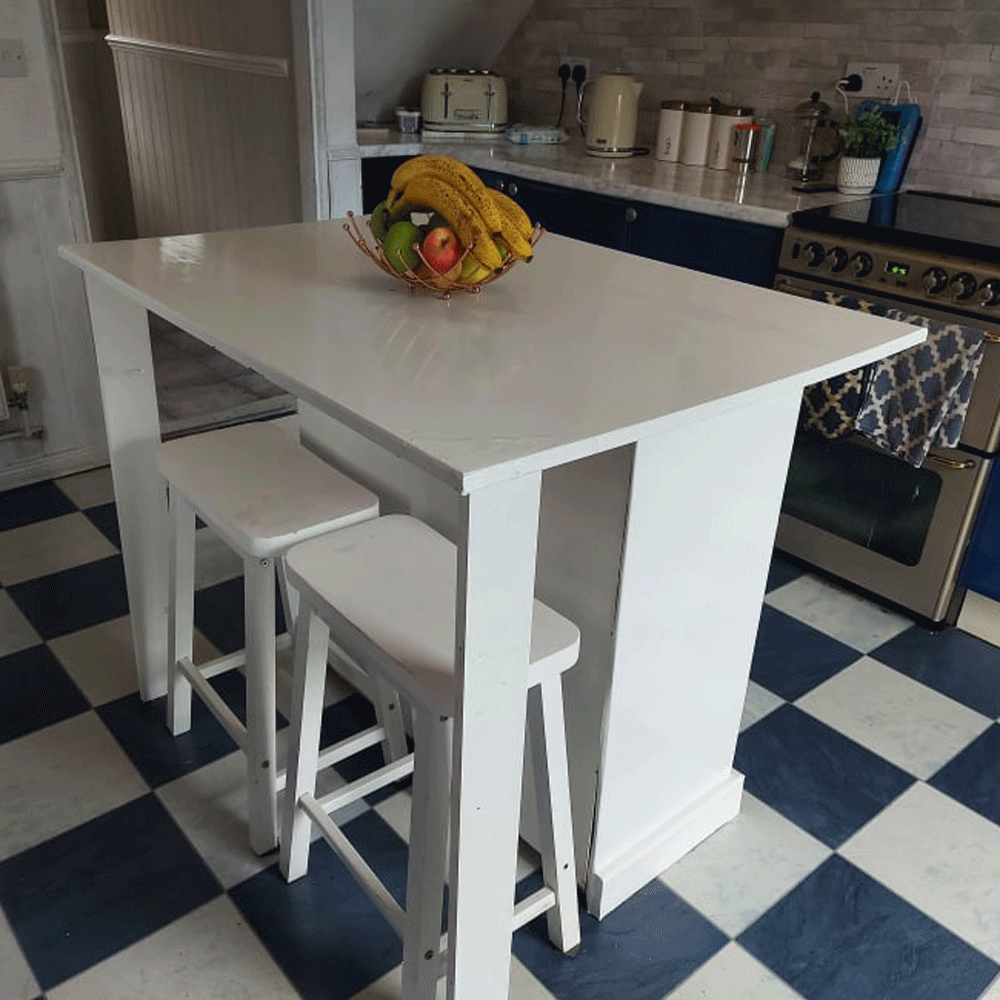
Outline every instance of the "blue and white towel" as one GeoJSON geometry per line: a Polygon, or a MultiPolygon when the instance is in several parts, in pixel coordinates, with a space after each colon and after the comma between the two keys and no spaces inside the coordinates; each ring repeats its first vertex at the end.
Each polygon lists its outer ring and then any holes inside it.
{"type": "Polygon", "coordinates": [[[813,298],[846,308],[858,310],[929,328],[926,342],[868,366],[808,387],[804,392],[802,424],[828,438],[838,438],[855,429],[881,448],[919,468],[932,446],[951,447],[957,446],[983,353],[984,332],[956,323],[946,323],[902,312],[829,291],[815,292],[813,298]]]}

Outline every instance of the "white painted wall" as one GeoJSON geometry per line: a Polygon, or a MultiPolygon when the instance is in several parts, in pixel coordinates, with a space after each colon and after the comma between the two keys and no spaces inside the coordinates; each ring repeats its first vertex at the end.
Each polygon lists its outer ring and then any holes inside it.
{"type": "Polygon", "coordinates": [[[435,66],[490,68],[534,4],[534,0],[510,0],[497,4],[485,3],[481,0],[354,0],[357,120],[391,120],[397,103],[419,108],[420,88],[423,72],[435,66]]]}
{"type": "MultiPolygon", "coordinates": [[[[0,367],[19,365],[29,369],[32,386],[32,422],[43,424],[47,433],[43,440],[0,442],[0,490],[103,463],[107,454],[92,340],[81,274],[57,257],[57,246],[88,239],[81,184],[69,124],[51,0],[0,0],[0,37],[23,38],[28,59],[31,94],[20,80],[0,80],[0,367]]],[[[0,423],[0,432],[15,428],[18,422],[0,423]]]]}

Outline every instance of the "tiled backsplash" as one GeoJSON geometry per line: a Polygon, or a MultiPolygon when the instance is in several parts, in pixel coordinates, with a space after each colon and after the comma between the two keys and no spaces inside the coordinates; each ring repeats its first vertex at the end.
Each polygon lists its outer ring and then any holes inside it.
{"type": "MultiPolygon", "coordinates": [[[[539,0],[503,52],[496,69],[510,78],[513,113],[521,120],[552,123],[558,115],[561,85],[556,73],[561,53],[589,57],[592,75],[622,67],[646,83],[640,100],[639,141],[654,142],[660,100],[672,98],[744,102],[779,122],[772,171],[779,170],[797,150],[798,136],[792,110],[816,89],[842,119],[844,102],[832,87],[848,60],[868,59],[898,63],[924,116],[923,129],[904,181],[909,186],[1000,198],[1000,0],[755,0],[539,0]]],[[[568,84],[566,121],[574,119],[575,88],[568,84]]]]}

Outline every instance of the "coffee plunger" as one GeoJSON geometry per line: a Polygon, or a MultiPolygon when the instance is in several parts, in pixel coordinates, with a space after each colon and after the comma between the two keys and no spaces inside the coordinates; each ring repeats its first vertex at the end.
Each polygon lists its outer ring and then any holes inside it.
{"type": "Polygon", "coordinates": [[[824,180],[825,165],[836,157],[840,150],[840,141],[836,123],[831,119],[831,106],[820,100],[820,92],[813,92],[809,101],[802,102],[795,109],[795,117],[800,123],[800,147],[798,155],[788,163],[786,175],[793,179],[793,190],[807,192],[835,190],[837,185],[824,180]]]}

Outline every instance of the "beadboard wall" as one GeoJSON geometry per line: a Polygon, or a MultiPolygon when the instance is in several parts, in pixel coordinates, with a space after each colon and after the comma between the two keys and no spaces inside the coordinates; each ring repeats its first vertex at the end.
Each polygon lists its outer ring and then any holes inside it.
{"type": "Polygon", "coordinates": [[[291,66],[291,23],[289,3],[260,0],[108,0],[109,42],[114,54],[139,236],[155,236],[291,222],[301,218],[295,95],[291,66]]]}
{"type": "Polygon", "coordinates": [[[560,54],[575,54],[592,59],[591,75],[623,67],[646,83],[640,102],[639,140],[654,141],[660,100],[668,98],[745,102],[779,122],[772,170],[777,170],[797,151],[798,137],[791,110],[816,89],[842,119],[845,106],[832,87],[850,58],[898,63],[924,113],[924,126],[905,179],[907,186],[1000,199],[1000,3],[993,0],[679,0],[538,0],[499,58],[496,69],[510,78],[514,114],[520,119],[552,123],[558,114],[560,86],[556,71],[560,54]]]}

